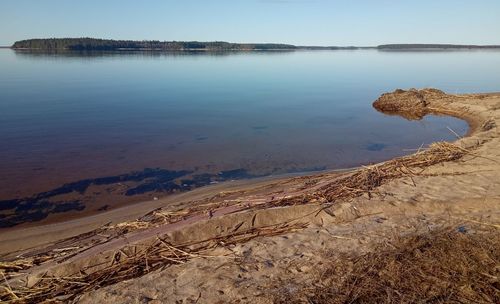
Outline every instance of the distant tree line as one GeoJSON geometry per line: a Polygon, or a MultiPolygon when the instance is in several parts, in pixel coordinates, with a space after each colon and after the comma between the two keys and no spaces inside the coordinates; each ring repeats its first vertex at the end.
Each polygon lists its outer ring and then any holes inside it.
{"type": "Polygon", "coordinates": [[[201,42],[193,41],[189,42],[167,41],[141,41],[119,40],[110,40],[90,38],[53,38],[49,39],[33,39],[18,41],[13,44],[12,48],[17,49],[61,50],[80,50],[78,51],[93,50],[103,51],[112,50],[162,50],[171,51],[194,50],[226,51],[235,50],[285,50],[296,49],[297,47],[293,45],[283,44],[245,44],[222,42],[218,41],[214,42],[201,42]]]}
{"type": "Polygon", "coordinates": [[[380,45],[376,48],[383,50],[393,50],[414,49],[489,49],[500,48],[500,45],[466,45],[444,44],[386,44],[384,45],[380,45]]]}
{"type": "Polygon", "coordinates": [[[19,41],[15,42],[12,48],[17,49],[25,49],[49,51],[71,50],[82,51],[102,51],[125,50],[153,50],[174,51],[195,50],[218,51],[271,50],[350,50],[376,48],[380,50],[430,49],[487,49],[500,48],[500,45],[464,45],[442,44],[390,44],[380,45],[376,47],[360,47],[350,46],[346,47],[330,46],[298,46],[287,44],[263,43],[254,44],[246,43],[233,43],[218,41],[213,42],[183,41],[142,41],[120,40],[112,40],[89,38],[52,38],[48,39],[32,39],[19,41]]]}

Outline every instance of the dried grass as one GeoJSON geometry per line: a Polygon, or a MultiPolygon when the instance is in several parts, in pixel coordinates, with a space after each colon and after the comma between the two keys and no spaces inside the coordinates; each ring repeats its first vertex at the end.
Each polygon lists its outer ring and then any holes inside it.
{"type": "Polygon", "coordinates": [[[327,267],[316,279],[315,287],[303,287],[294,292],[282,288],[274,294],[275,303],[301,303],[330,304],[359,303],[500,303],[500,234],[494,229],[479,233],[461,233],[455,229],[447,228],[429,232],[400,237],[387,244],[380,245],[371,252],[355,257],[346,254],[327,257],[327,267]]]}
{"type": "Polygon", "coordinates": [[[423,150],[411,155],[393,159],[385,162],[370,166],[364,167],[352,173],[336,179],[312,193],[305,194],[301,196],[282,199],[271,204],[277,206],[281,206],[302,204],[306,204],[312,201],[319,201],[332,203],[338,200],[346,200],[356,198],[366,193],[370,198],[376,188],[387,182],[398,178],[418,176],[423,173],[426,168],[430,166],[449,161],[457,160],[468,154],[473,155],[470,151],[463,148],[455,144],[444,142],[438,142],[430,145],[428,149],[423,150]]]}
{"type": "Polygon", "coordinates": [[[34,265],[33,260],[34,259],[20,259],[10,262],[0,262],[0,272],[4,273],[17,272],[31,267],[34,265]]]}
{"type": "Polygon", "coordinates": [[[348,200],[366,194],[370,197],[375,189],[381,185],[391,180],[403,177],[411,177],[421,175],[426,167],[444,162],[457,160],[466,155],[474,155],[469,151],[455,144],[444,142],[432,143],[427,149],[419,149],[417,153],[370,166],[363,167],[353,172],[334,179],[333,181],[313,191],[304,190],[302,194],[283,198],[277,198],[266,203],[247,206],[243,200],[230,203],[226,201],[200,204],[184,209],[168,211],[159,209],[151,212],[135,221],[106,227],[105,231],[120,235],[136,230],[145,229],[155,226],[168,223],[174,223],[196,215],[206,214],[211,211],[231,205],[241,205],[243,209],[259,209],[273,207],[306,204],[313,202],[332,203],[338,200],[348,200]]]}
{"type": "Polygon", "coordinates": [[[428,149],[420,149],[417,153],[407,156],[393,159],[389,161],[361,168],[353,172],[334,179],[332,182],[313,191],[304,190],[303,194],[282,198],[277,198],[266,203],[249,206],[242,199],[231,203],[226,201],[218,202],[211,202],[204,204],[197,204],[191,207],[178,210],[167,210],[157,209],[145,215],[137,220],[104,227],[96,230],[95,234],[107,234],[111,237],[119,236],[132,231],[145,229],[155,226],[181,221],[187,218],[208,213],[223,207],[240,205],[244,209],[258,209],[281,206],[307,204],[313,202],[332,203],[338,200],[348,200],[366,194],[371,197],[373,191],[381,185],[391,180],[403,177],[410,177],[422,174],[426,167],[448,161],[458,160],[464,156],[473,153],[455,144],[444,142],[439,142],[431,144],[428,149]]]}
{"type": "Polygon", "coordinates": [[[79,275],[64,277],[41,277],[37,283],[30,287],[9,285],[6,279],[0,287],[0,303],[38,303],[49,300],[70,301],[85,292],[120,282],[124,280],[138,277],[153,271],[177,264],[182,264],[194,258],[213,257],[206,254],[208,251],[223,246],[246,242],[254,238],[262,236],[272,236],[287,233],[306,228],[308,224],[295,222],[237,231],[229,234],[200,241],[178,245],[173,245],[166,240],[159,238],[147,247],[134,246],[129,248],[124,248],[116,252],[109,261],[96,267],[81,269],[79,275]]]}
{"type": "MultiPolygon", "coordinates": [[[[375,192],[377,187],[391,180],[403,177],[412,177],[422,174],[426,167],[444,162],[457,160],[466,155],[474,155],[470,151],[451,143],[442,142],[432,144],[429,148],[408,156],[397,158],[375,165],[364,167],[351,173],[336,178],[329,183],[313,190],[297,195],[247,207],[247,209],[304,204],[308,204],[313,202],[330,203],[340,200],[348,200],[366,194],[370,197],[375,192]]],[[[125,269],[112,268],[101,274],[92,273],[83,277],[73,278],[69,281],[58,278],[43,279],[43,286],[38,286],[35,293],[32,289],[17,289],[12,292],[28,302],[32,302],[36,299],[51,298],[61,295],[67,295],[71,297],[81,292],[117,282],[126,278],[136,277],[155,269],[154,265],[169,265],[186,261],[175,256],[156,256],[153,261],[148,258],[145,264],[140,255],[155,255],[156,245],[149,251],[135,254],[133,258],[127,257],[125,269]],[[118,279],[109,279],[110,273],[115,273],[111,276],[118,279]]],[[[228,202],[223,201],[197,205],[186,209],[170,211],[156,210],[135,221],[122,223],[115,225],[106,225],[89,233],[61,241],[68,245],[88,243],[86,246],[74,247],[69,252],[56,252],[52,249],[47,253],[39,254],[31,257],[41,262],[58,259],[62,261],[84,249],[123,235],[132,231],[141,230],[160,225],[177,222],[187,218],[202,214],[228,206],[228,202]]],[[[3,274],[14,275],[18,271],[26,269],[19,260],[3,266],[3,274]]],[[[4,292],[0,291],[0,300],[13,300],[12,293],[4,286],[4,292]]],[[[230,204],[246,206],[243,201],[230,204]]],[[[121,262],[111,266],[122,265],[121,262]]],[[[236,237],[236,233],[228,238],[236,237]]],[[[198,254],[196,250],[190,254],[198,254]]],[[[272,233],[268,231],[263,235],[272,233]]],[[[244,238],[237,242],[242,242],[244,238]]]]}

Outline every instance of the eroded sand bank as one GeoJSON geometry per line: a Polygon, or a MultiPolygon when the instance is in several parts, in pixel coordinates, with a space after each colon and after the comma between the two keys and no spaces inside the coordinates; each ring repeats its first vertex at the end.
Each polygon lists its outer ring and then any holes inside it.
{"type": "MultiPolygon", "coordinates": [[[[152,303],[185,303],[270,302],[269,291],[287,286],[292,290],[297,286],[309,283],[322,264],[324,252],[363,252],[394,235],[442,225],[466,225],[475,223],[497,225],[500,221],[500,143],[497,126],[500,121],[500,94],[447,95],[437,90],[397,91],[382,96],[375,104],[378,109],[399,114],[411,119],[417,119],[428,113],[451,115],[466,119],[472,127],[467,137],[458,139],[453,146],[447,146],[434,153],[441,153],[439,158],[420,150],[416,155],[403,158],[397,163],[391,161],[347,173],[329,173],[271,181],[263,181],[248,185],[235,185],[230,189],[213,188],[195,193],[196,197],[190,196],[177,198],[176,204],[169,203],[169,207],[148,211],[161,207],[163,202],[155,202],[146,210],[136,210],[129,214],[109,213],[109,218],[102,217],[18,231],[14,237],[2,236],[3,252],[16,251],[5,256],[5,261],[19,254],[26,258],[27,264],[20,277],[28,280],[28,286],[39,284],[41,275],[64,277],[72,277],[84,268],[89,272],[102,270],[106,266],[122,262],[132,255],[131,250],[157,244],[159,237],[173,245],[198,241],[284,223],[291,225],[299,223],[307,224],[307,228],[299,229],[291,233],[265,237],[252,238],[245,242],[228,245],[220,244],[214,249],[192,257],[169,267],[151,272],[147,269],[138,277],[92,291],[93,287],[77,300],[83,303],[108,302],[131,303],[143,302],[152,303]],[[52,241],[71,236],[79,232],[88,233],[56,243],[52,241]],[[365,181],[356,188],[352,182],[354,178],[365,181]],[[133,217],[141,217],[137,221],[115,224],[133,217]],[[388,168],[394,168],[399,172],[379,173],[388,168]],[[113,224],[93,230],[112,219],[113,224]],[[123,252],[122,258],[117,258],[117,252],[123,252]],[[34,260],[39,265],[29,266],[34,260]]],[[[13,286],[19,285],[17,277],[10,280],[13,286]]]]}

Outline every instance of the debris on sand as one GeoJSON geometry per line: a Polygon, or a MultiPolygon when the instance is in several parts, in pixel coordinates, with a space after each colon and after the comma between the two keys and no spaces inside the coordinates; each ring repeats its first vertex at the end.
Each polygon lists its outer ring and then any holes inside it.
{"type": "Polygon", "coordinates": [[[411,155],[393,159],[385,162],[370,166],[364,167],[345,176],[336,179],[314,192],[297,197],[290,197],[273,203],[277,206],[282,206],[302,204],[320,200],[332,203],[339,200],[351,199],[366,194],[370,197],[375,189],[388,181],[403,177],[410,177],[422,174],[426,167],[444,162],[457,160],[472,152],[455,144],[444,142],[432,143],[428,148],[411,155]]]}
{"type": "MultiPolygon", "coordinates": [[[[293,232],[308,227],[307,223],[294,222],[238,231],[209,239],[185,244],[171,244],[168,239],[157,237],[157,240],[147,246],[131,245],[116,251],[106,266],[100,265],[81,269],[79,274],[67,277],[49,276],[40,277],[38,282],[28,287],[24,285],[11,286],[5,278],[3,269],[0,273],[5,281],[0,287],[0,303],[40,303],[48,300],[63,301],[69,301],[86,292],[129,279],[135,278],[156,270],[165,268],[172,265],[182,264],[194,258],[203,258],[218,257],[209,255],[209,251],[217,248],[246,242],[257,237],[272,236],[293,232]]],[[[18,267],[13,264],[4,267],[18,267]]]]}

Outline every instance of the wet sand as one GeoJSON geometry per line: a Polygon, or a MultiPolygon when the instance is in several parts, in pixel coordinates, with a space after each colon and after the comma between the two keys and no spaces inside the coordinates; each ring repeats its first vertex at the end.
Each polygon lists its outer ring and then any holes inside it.
{"type": "Polygon", "coordinates": [[[45,223],[41,224],[36,222],[17,226],[10,228],[0,229],[0,255],[4,255],[50,243],[56,240],[64,239],[91,231],[106,224],[115,224],[134,220],[145,214],[162,207],[166,207],[175,209],[181,206],[189,206],[205,199],[213,197],[221,193],[233,192],[238,193],[244,192],[259,193],[279,188],[279,185],[284,182],[289,181],[292,175],[285,175],[277,177],[268,177],[258,178],[251,180],[245,180],[231,181],[207,186],[187,192],[168,196],[158,200],[150,200],[132,204],[119,208],[86,216],[82,216],[82,214],[72,214],[66,215],[64,222],[59,219],[52,223],[45,223]]]}

